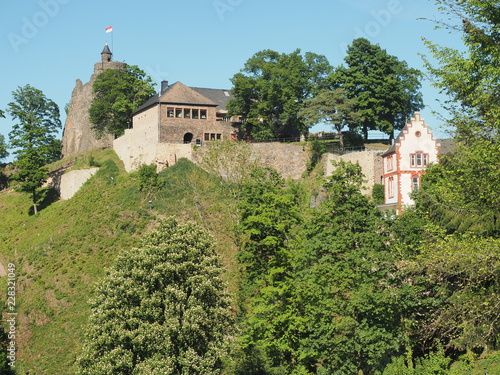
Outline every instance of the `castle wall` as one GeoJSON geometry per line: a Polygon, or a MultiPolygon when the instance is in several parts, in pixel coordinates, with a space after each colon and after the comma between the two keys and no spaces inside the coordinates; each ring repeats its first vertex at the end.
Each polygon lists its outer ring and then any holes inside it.
{"type": "Polygon", "coordinates": [[[325,175],[326,177],[330,176],[335,168],[332,163],[332,161],[338,161],[342,160],[347,162],[358,163],[361,165],[362,172],[365,176],[366,182],[363,183],[363,187],[370,192],[373,188],[374,184],[382,184],[383,169],[381,152],[377,151],[363,151],[361,152],[357,152],[341,155],[327,153],[323,157],[323,164],[325,167],[325,175]]]}
{"type": "Polygon", "coordinates": [[[74,170],[66,173],[61,176],[60,187],[60,197],[63,199],[70,199],[80,188],[85,182],[97,172],[99,168],[87,168],[89,169],[74,170]]]}
{"type": "Polygon", "coordinates": [[[151,164],[156,162],[157,156],[158,137],[157,106],[144,111],[134,117],[133,129],[126,129],[124,135],[118,138],[113,141],[113,148],[124,164],[126,172],[130,172],[137,169],[142,164],[151,164]]]}
{"type": "Polygon", "coordinates": [[[173,165],[181,158],[186,158],[189,160],[193,160],[193,148],[192,144],[181,144],[177,143],[173,144],[162,143],[157,145],[157,153],[155,162],[157,166],[157,170],[161,170],[165,168],[173,165]]]}
{"type": "Polygon", "coordinates": [[[310,154],[306,146],[300,145],[274,142],[272,143],[252,143],[251,148],[253,155],[264,165],[275,169],[284,177],[299,180],[307,168],[307,164],[310,159],[310,154]]]}

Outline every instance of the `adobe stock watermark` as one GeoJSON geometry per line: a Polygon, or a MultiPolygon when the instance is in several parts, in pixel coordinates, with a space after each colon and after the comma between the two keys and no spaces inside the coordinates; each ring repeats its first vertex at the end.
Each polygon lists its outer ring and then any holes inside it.
{"type": "Polygon", "coordinates": [[[18,53],[22,45],[26,44],[38,34],[42,28],[46,26],[52,18],[56,17],[60,10],[61,6],[67,4],[72,0],[40,0],[38,3],[39,9],[30,17],[22,17],[21,24],[20,33],[8,32],[7,37],[15,53],[18,53]]]}
{"type": "Polygon", "coordinates": [[[161,66],[158,63],[154,68],[150,66],[148,66],[145,70],[146,73],[151,77],[154,82],[161,82],[166,79],[167,79],[170,74],[167,72],[163,71],[161,66]]]}
{"type": "Polygon", "coordinates": [[[8,263],[8,268],[7,305],[7,313],[8,319],[5,320],[8,324],[7,335],[7,355],[8,365],[11,367],[15,367],[16,358],[17,354],[16,333],[16,318],[17,314],[16,307],[16,293],[17,289],[16,280],[16,266],[12,263],[8,263]]]}
{"type": "MultiPolygon", "coordinates": [[[[372,39],[378,36],[391,22],[394,16],[403,12],[403,7],[400,0],[389,0],[385,8],[370,11],[371,19],[370,21],[366,22],[364,26],[355,26],[353,30],[355,34],[354,39],[363,38],[368,39],[372,39]]],[[[341,51],[345,52],[348,46],[348,43],[341,43],[340,46],[341,51]]]]}
{"type": "Polygon", "coordinates": [[[228,12],[233,12],[236,8],[238,6],[244,1],[242,0],[214,0],[213,5],[214,9],[218,15],[220,20],[223,21],[225,16],[223,15],[228,12]]]}

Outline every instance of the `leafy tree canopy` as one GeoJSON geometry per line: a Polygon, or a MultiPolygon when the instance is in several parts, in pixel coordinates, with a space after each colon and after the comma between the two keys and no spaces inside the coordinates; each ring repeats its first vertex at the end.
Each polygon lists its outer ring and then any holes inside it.
{"type": "Polygon", "coordinates": [[[400,61],[397,57],[390,55],[378,45],[374,45],[364,38],[358,38],[349,46],[345,60],[346,66],[340,66],[329,77],[330,84],[334,88],[342,87],[346,93],[347,97],[357,99],[358,112],[361,116],[361,129],[366,140],[368,130],[379,130],[394,137],[394,131],[403,128],[408,117],[423,107],[422,96],[419,90],[421,86],[420,82],[421,74],[417,69],[410,68],[405,61],[400,61]]]}
{"type": "Polygon", "coordinates": [[[468,137],[471,133],[483,136],[497,135],[500,128],[500,109],[498,105],[498,93],[500,89],[500,83],[498,79],[500,75],[500,36],[499,29],[500,11],[497,0],[466,0],[462,1],[438,0],[441,11],[449,17],[447,22],[438,22],[438,27],[461,33],[465,49],[461,51],[445,46],[439,46],[425,39],[425,42],[434,58],[439,63],[436,67],[424,56],[426,67],[435,79],[434,85],[450,96],[448,104],[453,116],[450,122],[457,127],[458,135],[468,137]]]}
{"type": "Polygon", "coordinates": [[[178,223],[173,217],[160,222],[158,227],[145,236],[140,249],[125,250],[118,257],[114,266],[107,272],[107,276],[98,284],[95,295],[91,300],[92,313],[86,333],[86,339],[82,355],[78,360],[79,374],[183,374],[221,374],[222,361],[226,353],[228,335],[232,328],[232,322],[230,301],[221,278],[221,265],[215,252],[213,238],[198,226],[190,223],[178,223]]]}
{"type": "Polygon", "coordinates": [[[498,256],[499,240],[466,235],[441,236],[434,239],[432,244],[426,242],[422,247],[422,253],[404,267],[408,273],[407,279],[411,284],[420,289],[419,299],[423,308],[415,312],[414,318],[421,323],[416,325],[418,336],[424,346],[432,346],[439,342],[463,352],[474,349],[488,349],[498,347],[500,307],[499,301],[500,295],[500,262],[498,256]],[[433,305],[434,309],[427,309],[433,305]]]}
{"type": "Polygon", "coordinates": [[[500,155],[500,141],[479,138],[469,141],[467,145],[459,145],[454,153],[448,154],[441,158],[441,163],[430,167],[422,178],[422,188],[418,196],[418,201],[421,208],[428,212],[430,218],[451,232],[464,232],[471,231],[477,234],[498,236],[500,232],[500,170],[497,165],[500,155]]]}
{"type": "Polygon", "coordinates": [[[0,160],[5,159],[9,154],[8,150],[7,152],[8,147],[5,141],[5,137],[4,136],[0,134],[0,160]]]}
{"type": "Polygon", "coordinates": [[[236,98],[230,101],[227,106],[230,115],[236,115],[244,117],[246,122],[245,128],[255,139],[268,139],[282,137],[297,136],[306,132],[308,128],[304,120],[298,113],[306,99],[317,93],[320,88],[324,87],[324,80],[331,71],[331,66],[324,56],[308,52],[303,55],[297,50],[289,54],[281,53],[270,50],[264,50],[257,53],[248,60],[240,73],[235,74],[231,80],[233,84],[232,91],[236,98]]]}
{"type": "Polygon", "coordinates": [[[93,86],[94,98],[89,109],[90,120],[93,128],[99,137],[105,134],[111,134],[118,136],[122,135],[126,129],[131,127],[132,119],[132,113],[154,95],[155,91],[151,78],[143,71],[136,66],[128,66],[123,69],[108,69],[101,73],[96,79],[93,86]]]}
{"type": "Polygon", "coordinates": [[[500,66],[499,34],[500,12],[497,1],[487,1],[467,0],[462,1],[438,0],[441,11],[448,16],[446,22],[438,22],[438,27],[449,29],[461,33],[464,46],[462,51],[434,44],[429,41],[425,41],[431,53],[438,63],[436,67],[424,57],[427,69],[434,78],[436,86],[449,95],[448,108],[451,112],[450,124],[455,126],[458,146],[455,152],[443,157],[440,165],[431,167],[423,179],[420,203],[426,208],[432,219],[452,232],[457,231],[461,232],[470,231],[483,235],[498,235],[500,231],[499,195],[500,189],[500,175],[498,171],[498,161],[500,157],[499,137],[500,123],[500,111],[498,105],[500,66]]]}
{"type": "Polygon", "coordinates": [[[343,135],[342,131],[346,126],[350,129],[356,129],[361,118],[359,114],[356,110],[356,100],[347,98],[344,89],[340,88],[333,90],[323,89],[314,97],[306,101],[303,109],[299,112],[300,116],[305,118],[306,123],[310,125],[320,122],[325,122],[331,124],[339,136],[340,151],[343,151],[344,147],[343,135]]]}
{"type": "Polygon", "coordinates": [[[60,154],[60,142],[56,137],[61,125],[59,109],[56,103],[45,97],[42,91],[27,85],[17,89],[12,93],[14,101],[8,104],[8,112],[16,122],[9,133],[10,145],[16,150],[12,153],[16,156],[14,163],[18,171],[12,178],[20,182],[17,190],[31,193],[34,205],[34,211],[37,212],[36,201],[36,190],[41,187],[47,176],[47,170],[44,166],[58,158],[60,154]]]}

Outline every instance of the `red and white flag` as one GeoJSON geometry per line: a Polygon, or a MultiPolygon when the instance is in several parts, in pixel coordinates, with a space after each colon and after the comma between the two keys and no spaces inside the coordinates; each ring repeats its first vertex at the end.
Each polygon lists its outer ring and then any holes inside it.
{"type": "Polygon", "coordinates": [[[106,33],[112,32],[113,30],[112,26],[110,26],[105,29],[106,33]]]}

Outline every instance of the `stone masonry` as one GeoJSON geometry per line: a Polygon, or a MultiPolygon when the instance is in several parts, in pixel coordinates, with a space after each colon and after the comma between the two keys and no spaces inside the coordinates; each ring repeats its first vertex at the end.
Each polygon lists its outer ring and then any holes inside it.
{"type": "Polygon", "coordinates": [[[371,194],[374,185],[382,183],[383,170],[382,161],[382,152],[378,151],[363,151],[361,152],[357,152],[340,155],[328,153],[323,155],[323,164],[325,168],[325,175],[326,177],[330,176],[335,168],[332,163],[332,161],[338,161],[342,160],[346,162],[359,163],[360,166],[365,177],[365,181],[362,186],[367,194],[371,194]]]}
{"type": "Polygon", "coordinates": [[[84,85],[80,79],[76,79],[76,85],[73,91],[69,106],[69,109],[64,128],[62,140],[62,157],[96,148],[111,148],[112,146],[114,137],[112,135],[104,136],[101,139],[97,138],[96,133],[92,130],[88,112],[93,98],[93,94],[92,90],[95,80],[99,74],[108,69],[123,69],[126,65],[125,63],[115,62],[111,61],[112,54],[107,44],[101,54],[101,62],[95,64],[94,69],[94,74],[92,74],[89,81],[84,85]]]}

